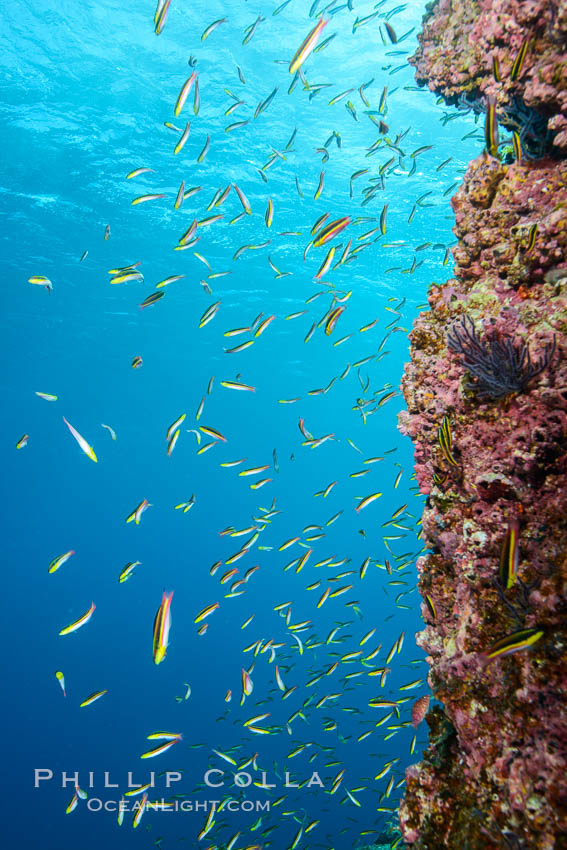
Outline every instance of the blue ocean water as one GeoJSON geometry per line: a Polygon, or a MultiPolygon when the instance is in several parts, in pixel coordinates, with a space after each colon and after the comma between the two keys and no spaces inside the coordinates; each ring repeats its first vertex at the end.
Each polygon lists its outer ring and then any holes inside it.
{"type": "Polygon", "coordinates": [[[414,51],[424,3],[315,3],[293,0],[277,13],[277,3],[173,0],[162,33],[155,35],[153,2],[16,0],[4,8],[0,51],[2,98],[2,431],[5,659],[3,798],[9,813],[2,828],[6,845],[20,848],[187,847],[352,848],[396,837],[396,814],[406,766],[417,760],[427,734],[422,723],[412,755],[411,703],[428,692],[424,659],[413,638],[422,625],[415,567],[422,500],[412,480],[412,445],[396,431],[400,380],[408,349],[407,333],[430,284],[451,276],[445,249],[454,243],[450,200],[469,160],[483,148],[473,117],[443,108],[427,90],[417,90],[407,58],[414,51]],[[192,811],[146,811],[135,832],[130,809],[121,828],[111,807],[133,783],[146,783],[153,769],[156,781],[148,800],[191,801],[192,811]],[[167,658],[157,666],[152,659],[152,625],[164,591],[174,591],[167,658]],[[319,43],[334,37],[306,60],[294,90],[288,63],[322,11],[328,21],[319,43]],[[314,223],[327,212],[327,223],[348,215],[352,222],[333,242],[305,253],[314,223]],[[176,97],[193,69],[198,75],[201,104],[196,115],[192,91],[179,117],[173,116],[176,97]],[[184,735],[166,753],[144,761],[139,756],[156,745],[147,735],[164,730],[184,735]],[[197,228],[198,242],[187,250],[174,250],[192,221],[216,213],[223,219],[197,228]],[[251,213],[230,224],[243,210],[235,191],[207,213],[212,197],[236,183],[250,201],[251,213]],[[211,427],[227,438],[200,455],[192,428],[211,427]],[[145,280],[111,285],[108,271],[136,263],[145,280]],[[199,840],[208,815],[205,802],[232,797],[239,805],[216,812],[211,830],[199,840]],[[234,788],[233,773],[257,754],[242,772],[275,788],[234,788]],[[140,310],[157,283],[172,275],[185,276],[165,287],[161,301],[140,310]],[[258,530],[259,536],[234,565],[239,572],[222,584],[228,561],[258,530]],[[89,442],[99,459],[96,464],[81,452],[63,417],[89,442]],[[185,412],[177,443],[168,457],[166,429],[185,412]],[[91,621],[68,636],[58,632],[81,616],[96,603],[91,621]],[[322,282],[314,278],[331,244],[340,246],[322,282]],[[66,815],[74,790],[74,773],[88,798],[66,815]],[[224,787],[206,787],[206,769],[224,769],[224,787]],[[254,689],[241,706],[241,668],[249,670],[254,689]],[[144,498],[151,503],[138,525],[124,520],[144,498]],[[181,181],[201,190],[173,208],[181,181]],[[329,309],[346,307],[330,335],[324,332],[329,309]],[[55,573],[48,573],[50,561],[71,549],[76,553],[55,573]],[[399,710],[368,707],[376,697],[399,702],[399,710]],[[127,582],[117,580],[126,562],[141,561],[127,582]],[[179,155],[173,151],[188,120],[191,134],[179,155]],[[227,389],[220,381],[242,381],[256,392],[227,389]],[[403,649],[386,665],[386,656],[404,631],[403,649]],[[217,301],[215,318],[200,328],[200,316],[217,301]],[[214,602],[220,607],[198,625],[197,613],[214,602]],[[39,274],[52,281],[52,291],[27,281],[39,274]],[[357,513],[360,498],[379,492],[383,495],[357,513]],[[200,36],[211,22],[227,18],[204,42],[200,36]],[[100,689],[108,692],[87,708],[79,704],[100,689]],[[255,108],[277,88],[273,101],[255,118],[255,108]],[[131,201],[146,193],[166,196],[132,206],[131,201]],[[369,671],[391,667],[384,685],[369,671]],[[274,203],[271,228],[264,221],[269,198],[274,203]],[[246,340],[255,341],[246,351],[225,353],[246,340]],[[242,477],[241,470],[264,466],[266,472],[242,477]],[[168,789],[164,771],[182,773],[168,789]],[[276,681],[276,663],[286,688],[284,700],[276,681]],[[196,161],[209,135],[211,147],[201,163],[196,161]],[[346,590],[317,605],[324,591],[346,590]],[[270,315],[276,317],[259,336],[253,334],[270,315]],[[261,19],[247,44],[241,43],[259,15],[261,19]],[[397,44],[387,36],[385,21],[395,28],[397,44]],[[65,674],[65,698],[54,672],[65,674]],[[348,261],[336,265],[350,239],[348,261]],[[195,495],[191,510],[174,510],[195,495]],[[226,336],[234,328],[252,328],[242,335],[226,336]],[[137,167],[153,171],[125,179],[137,167]],[[292,563],[312,549],[306,564],[292,563]],[[324,188],[314,200],[323,170],[324,188]]]}

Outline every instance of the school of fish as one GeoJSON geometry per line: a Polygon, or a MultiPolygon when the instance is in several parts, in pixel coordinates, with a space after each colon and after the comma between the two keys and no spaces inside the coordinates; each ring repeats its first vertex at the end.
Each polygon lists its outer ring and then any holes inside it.
{"type": "MultiPolygon", "coordinates": [[[[430,703],[424,659],[412,652],[396,624],[399,612],[419,612],[414,560],[421,554],[419,500],[411,508],[396,492],[417,494],[413,475],[396,462],[397,446],[383,448],[372,426],[400,394],[387,377],[387,344],[409,330],[401,324],[406,298],[402,291],[388,298],[384,315],[369,316],[362,326],[349,318],[357,296],[354,274],[361,253],[376,254],[377,277],[397,272],[409,281],[428,250],[442,268],[450,262],[449,244],[431,241],[410,249],[406,267],[386,268],[389,237],[395,240],[395,224],[388,215],[391,194],[401,191],[434,144],[412,143],[411,128],[396,128],[391,77],[407,65],[404,41],[413,33],[397,31],[396,16],[408,6],[377,2],[368,13],[358,14],[356,0],[315,0],[308,11],[295,0],[284,0],[270,15],[303,14],[304,38],[293,54],[279,62],[258,103],[252,65],[245,72],[247,44],[262,37],[263,15],[233,35],[235,66],[226,68],[225,135],[247,132],[273,104],[292,97],[305,109],[322,103],[321,140],[302,140],[321,163],[316,181],[306,178],[294,153],[301,140],[300,126],[271,141],[265,162],[235,169],[235,177],[209,195],[192,172],[210,157],[218,138],[199,113],[210,94],[206,70],[200,71],[200,52],[214,52],[215,39],[231,28],[230,16],[195,26],[186,80],[171,95],[171,111],[155,132],[171,134],[171,156],[185,174],[174,193],[151,163],[134,161],[124,178],[132,188],[131,213],[164,204],[178,213],[164,275],[149,293],[138,294],[145,283],[142,258],[130,263],[117,259],[108,271],[108,284],[132,287],[132,306],[142,324],[196,276],[209,302],[189,318],[192,334],[204,334],[221,322],[224,341],[222,375],[195,389],[192,405],[163,418],[163,451],[174,463],[181,445],[191,452],[222,495],[225,474],[257,499],[252,517],[234,504],[234,523],[218,529],[218,559],[210,567],[197,563],[194,568],[207,575],[209,595],[195,591],[195,610],[182,609],[166,574],[145,648],[155,664],[167,666],[177,622],[191,618],[200,641],[228,622],[232,640],[241,644],[241,669],[219,668],[225,694],[221,706],[182,681],[177,703],[200,700],[218,717],[216,725],[233,724],[232,744],[195,743],[197,733],[180,717],[178,731],[148,733],[151,748],[139,755],[175,770],[183,747],[206,749],[209,769],[252,772],[254,792],[261,790],[262,771],[304,777],[290,788],[262,791],[272,810],[237,831],[226,816],[228,799],[250,797],[250,788],[223,788],[221,806],[205,815],[191,840],[210,850],[334,848],[343,833],[351,843],[371,843],[387,826],[397,847],[396,808],[404,783],[404,768],[423,743],[417,735],[430,703]],[[254,444],[231,451],[231,397],[255,398],[266,389],[248,382],[246,350],[260,358],[267,335],[282,333],[287,346],[289,327],[295,328],[293,345],[312,377],[308,342],[315,336],[346,353],[341,370],[291,397],[279,397],[278,405],[295,405],[294,452],[258,456],[254,444]],[[298,274],[306,280],[305,298],[285,315],[266,306],[254,315],[243,310],[241,325],[229,327],[224,322],[226,279],[257,252],[274,283],[298,274]],[[317,56],[335,40],[370,26],[390,63],[375,77],[339,92],[340,80],[317,82],[317,56]],[[278,492],[279,469],[293,463],[296,453],[323,452],[329,477],[312,486],[313,519],[293,529],[286,524],[287,494],[278,492]],[[353,387],[353,432],[317,430],[302,414],[301,404],[309,397],[325,396],[348,378],[353,387]],[[272,169],[287,169],[298,203],[310,195],[319,210],[308,228],[280,231],[278,197],[268,188],[272,169]],[[361,161],[353,163],[339,195],[327,186],[325,164],[342,153],[343,122],[355,122],[374,135],[361,161]],[[247,592],[259,570],[280,574],[290,594],[262,599],[272,618],[272,631],[255,629],[256,610],[244,610],[247,592]],[[342,502],[345,481],[334,477],[334,456],[349,451],[358,494],[342,502]],[[345,749],[370,751],[375,767],[371,776],[359,776],[345,757],[345,749]],[[235,239],[231,268],[217,269],[212,259],[216,240],[235,239]],[[358,532],[369,552],[359,564],[347,554],[354,523],[365,523],[358,532]],[[206,414],[212,395],[225,395],[226,417],[212,422],[206,414]],[[290,266],[276,251],[291,244],[300,261],[290,266]],[[397,757],[382,745],[393,738],[400,742],[397,757]],[[265,741],[280,754],[276,760],[262,753],[265,741]],[[179,257],[191,257],[190,272],[180,270],[179,257]],[[325,813],[340,826],[335,831],[324,824],[325,813]],[[318,817],[309,815],[316,796],[318,817]]],[[[105,464],[104,438],[120,445],[120,423],[71,422],[61,413],[61,426],[90,462],[105,464]]],[[[113,696],[110,688],[74,695],[72,677],[55,672],[63,697],[90,711],[113,696]]],[[[62,637],[97,627],[97,604],[78,598],[75,613],[59,632],[62,637]]],[[[175,2],[159,0],[151,25],[162,44],[176,21],[175,2]]],[[[151,817],[153,788],[150,784],[122,795],[138,799],[131,821],[133,828],[151,817]]],[[[122,518],[133,529],[159,510],[142,492],[122,518]]],[[[171,509],[198,523],[199,478],[171,509]]],[[[45,553],[49,574],[75,569],[81,552],[45,553]]],[[[127,592],[144,566],[135,559],[116,572],[116,594],[127,592]]],[[[439,445],[449,470],[455,463],[450,421],[439,422],[439,445]]],[[[487,659],[531,644],[540,636],[529,633],[487,650],[487,659]]],[[[407,226],[434,201],[434,190],[427,189],[411,200],[407,226]]],[[[494,111],[489,103],[485,129],[487,153],[492,155],[499,145],[494,111]]],[[[499,569],[509,583],[514,580],[514,525],[499,569]]],[[[30,271],[28,282],[44,288],[54,300],[58,281],[30,271]]],[[[143,375],[149,355],[132,351],[130,368],[143,375]]],[[[74,812],[87,794],[78,786],[65,811],[74,812]]],[[[15,442],[17,450],[33,444],[33,427],[15,442]]],[[[64,398],[35,390],[41,400],[63,406],[64,398]]],[[[113,246],[110,223],[98,237],[113,246]]],[[[443,200],[455,188],[454,184],[436,193],[443,200]]],[[[436,616],[432,603],[426,599],[428,617],[436,616]]],[[[437,178],[451,157],[436,167],[437,178]]]]}

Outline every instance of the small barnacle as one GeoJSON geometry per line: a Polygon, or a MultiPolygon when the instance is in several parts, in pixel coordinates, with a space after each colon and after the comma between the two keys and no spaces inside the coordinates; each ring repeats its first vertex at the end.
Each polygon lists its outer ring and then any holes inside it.
{"type": "Polygon", "coordinates": [[[462,362],[472,378],[471,387],[480,399],[500,399],[512,393],[526,392],[531,381],[550,365],[556,350],[556,342],[555,338],[544,346],[540,358],[533,363],[526,342],[517,342],[509,338],[503,338],[495,332],[486,333],[482,340],[479,336],[471,318],[465,315],[459,324],[454,325],[447,333],[448,349],[462,356],[462,362]]]}

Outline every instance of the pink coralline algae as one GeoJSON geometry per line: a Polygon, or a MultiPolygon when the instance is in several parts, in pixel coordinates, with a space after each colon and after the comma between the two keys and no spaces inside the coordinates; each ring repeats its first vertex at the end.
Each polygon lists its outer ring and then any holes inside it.
{"type": "MultiPolygon", "coordinates": [[[[422,762],[409,768],[399,819],[407,848],[421,850],[567,850],[567,161],[556,155],[506,164],[486,153],[470,163],[462,186],[453,199],[456,238],[454,279],[429,291],[429,311],[420,314],[411,332],[411,358],[401,383],[408,410],[400,415],[400,430],[414,440],[416,481],[427,498],[421,529],[428,552],[417,561],[425,629],[417,635],[418,644],[428,653],[429,683],[437,701],[426,717],[431,737],[422,762]],[[488,340],[529,354],[534,373],[520,372],[515,384],[502,393],[479,392],[478,375],[450,339],[456,328],[474,326],[479,341],[488,340]],[[486,658],[502,638],[540,634],[529,646],[486,658]],[[449,451],[439,429],[446,416],[450,432],[449,451]],[[507,545],[512,562],[506,570],[507,545]],[[518,538],[510,545],[511,528],[518,538]]],[[[558,67],[567,38],[566,3],[502,0],[442,0],[428,12],[416,61],[419,77],[450,99],[474,90],[493,95],[494,79],[487,63],[496,49],[502,74],[502,98],[513,90],[507,74],[525,37],[533,40],[515,93],[526,103],[543,109],[557,128],[567,94],[567,65],[558,67]]]]}
{"type": "Polygon", "coordinates": [[[450,101],[470,104],[480,97],[494,96],[497,100],[499,114],[502,119],[504,112],[515,113],[532,110],[550,119],[549,126],[556,148],[567,149],[567,47],[565,35],[567,28],[567,6],[563,0],[439,0],[438,4],[430,4],[419,39],[420,46],[412,62],[416,65],[416,78],[450,101]],[[514,64],[525,44],[526,57],[518,72],[514,74],[514,64]]]}

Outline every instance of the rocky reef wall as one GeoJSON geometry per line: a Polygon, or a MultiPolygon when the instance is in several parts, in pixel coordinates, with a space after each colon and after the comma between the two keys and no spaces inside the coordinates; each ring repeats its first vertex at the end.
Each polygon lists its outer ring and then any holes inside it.
{"type": "Polygon", "coordinates": [[[560,150],[567,151],[567,64],[566,59],[567,3],[563,0],[440,0],[429,4],[419,39],[420,45],[413,59],[417,81],[428,86],[451,103],[465,105],[489,96],[497,98],[501,121],[505,123],[514,115],[521,121],[519,113],[525,112],[526,118],[533,112],[547,121],[552,142],[560,150]],[[526,48],[524,61],[514,68],[525,43],[526,48]]]}
{"type": "Polygon", "coordinates": [[[429,682],[437,700],[427,717],[431,739],[422,762],[409,768],[400,818],[405,844],[413,850],[564,850],[567,846],[567,160],[567,3],[534,0],[442,0],[429,8],[414,61],[418,79],[449,100],[483,110],[493,97],[499,121],[506,123],[519,103],[538,114],[529,153],[514,158],[483,154],[470,163],[462,186],[452,202],[456,218],[455,278],[429,290],[430,310],[419,315],[411,333],[411,356],[402,384],[408,410],[400,415],[400,429],[414,441],[416,476],[427,501],[423,517],[423,536],[429,552],[417,562],[425,628],[416,638],[428,654],[429,682]],[[538,151],[537,135],[545,137],[538,151]]]}

